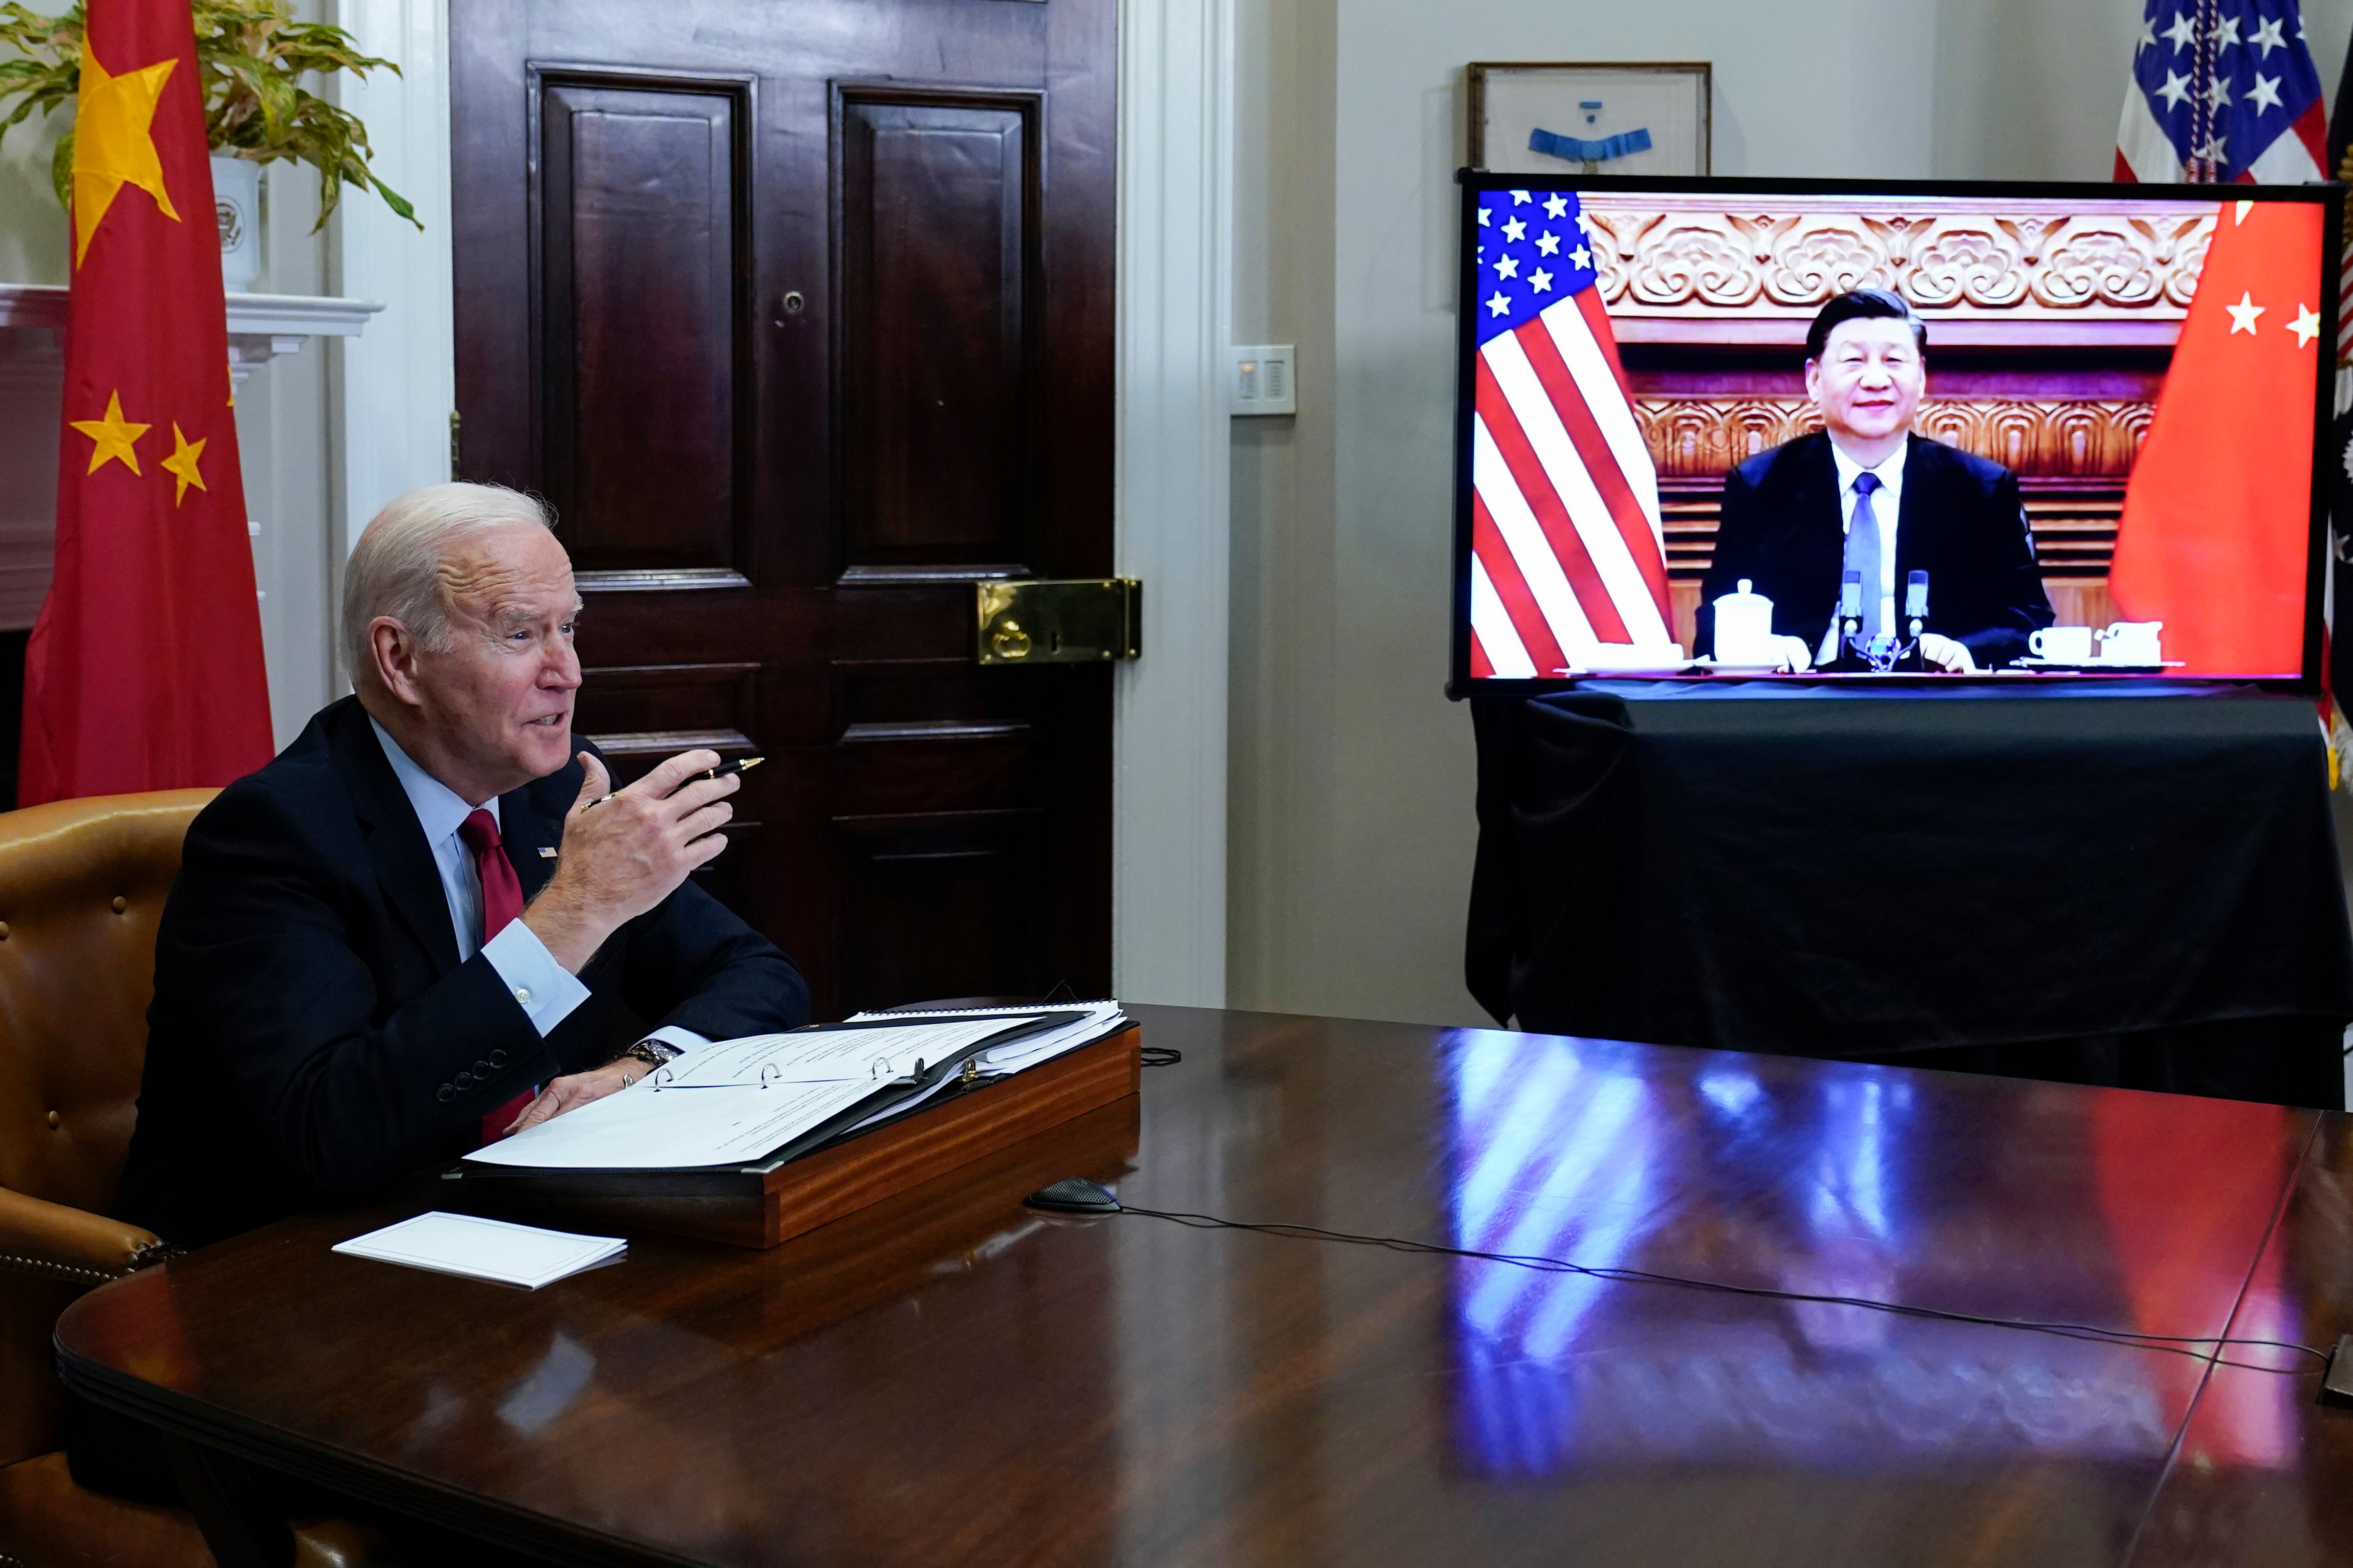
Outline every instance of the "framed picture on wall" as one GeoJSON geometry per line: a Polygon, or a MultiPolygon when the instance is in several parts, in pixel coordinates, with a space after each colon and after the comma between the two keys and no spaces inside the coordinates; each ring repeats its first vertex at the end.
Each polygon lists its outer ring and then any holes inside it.
{"type": "Polygon", "coordinates": [[[1712,73],[1710,63],[1534,63],[1473,62],[1468,66],[1470,165],[1496,172],[1551,174],[1706,175],[1712,173],[1710,120],[1712,73]]]}

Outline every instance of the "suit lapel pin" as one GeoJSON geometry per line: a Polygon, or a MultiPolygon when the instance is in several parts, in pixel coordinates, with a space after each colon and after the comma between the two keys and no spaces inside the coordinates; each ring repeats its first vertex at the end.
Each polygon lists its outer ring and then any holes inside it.
{"type": "Polygon", "coordinates": [[[538,857],[543,859],[554,859],[557,858],[558,852],[556,848],[552,847],[543,847],[538,849],[538,857]]]}

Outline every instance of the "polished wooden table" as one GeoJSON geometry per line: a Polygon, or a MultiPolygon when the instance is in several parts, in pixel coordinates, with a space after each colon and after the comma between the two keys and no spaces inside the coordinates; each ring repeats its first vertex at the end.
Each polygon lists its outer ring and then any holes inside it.
{"type": "Polygon", "coordinates": [[[2353,1412],[2317,1405],[2318,1364],[2274,1352],[2188,1352],[1182,1225],[1144,1216],[1053,1218],[1019,1207],[1020,1194],[1065,1173],[1111,1178],[1134,1205],[1429,1240],[1767,1287],[2179,1335],[2248,1334],[2326,1345],[2353,1325],[2353,1121],[2258,1105],[1587,1040],[1147,1006],[1145,1040],[1184,1051],[1132,1100],[769,1252],[637,1236],[624,1262],[527,1293],[330,1255],[327,1247],[398,1211],[301,1218],[231,1241],[90,1293],[59,1323],[61,1368],[90,1397],[201,1443],[532,1556],[564,1562],[818,1564],[1628,1563],[2296,1564],[2353,1562],[2353,1412]]]}

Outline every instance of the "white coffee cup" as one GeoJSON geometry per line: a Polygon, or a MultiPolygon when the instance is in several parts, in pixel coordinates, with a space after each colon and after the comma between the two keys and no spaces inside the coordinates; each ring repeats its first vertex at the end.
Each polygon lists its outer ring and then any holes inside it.
{"type": "Polygon", "coordinates": [[[2093,628],[2078,626],[2054,626],[2035,630],[2029,638],[2030,648],[2035,658],[2053,662],[2080,664],[2090,661],[2093,656],[2093,628]]]}
{"type": "Polygon", "coordinates": [[[2118,622],[2111,625],[2099,634],[2101,642],[2100,658],[2104,662],[2152,667],[2163,662],[2159,635],[2163,623],[2159,621],[2137,622],[2118,622]]]}

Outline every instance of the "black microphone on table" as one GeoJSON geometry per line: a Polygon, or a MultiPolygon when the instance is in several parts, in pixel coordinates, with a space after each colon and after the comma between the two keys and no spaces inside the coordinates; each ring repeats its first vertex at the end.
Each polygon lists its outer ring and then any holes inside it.
{"type": "Polygon", "coordinates": [[[1820,667],[1826,672],[1857,672],[1868,668],[1867,652],[1862,646],[1862,589],[1860,571],[1844,571],[1834,616],[1834,634],[1830,659],[1820,667]]]}
{"type": "Polygon", "coordinates": [[[1915,569],[1907,574],[1904,616],[1905,629],[1893,668],[1904,672],[1924,672],[1929,668],[1922,646],[1927,610],[1928,573],[1915,569]]]}

